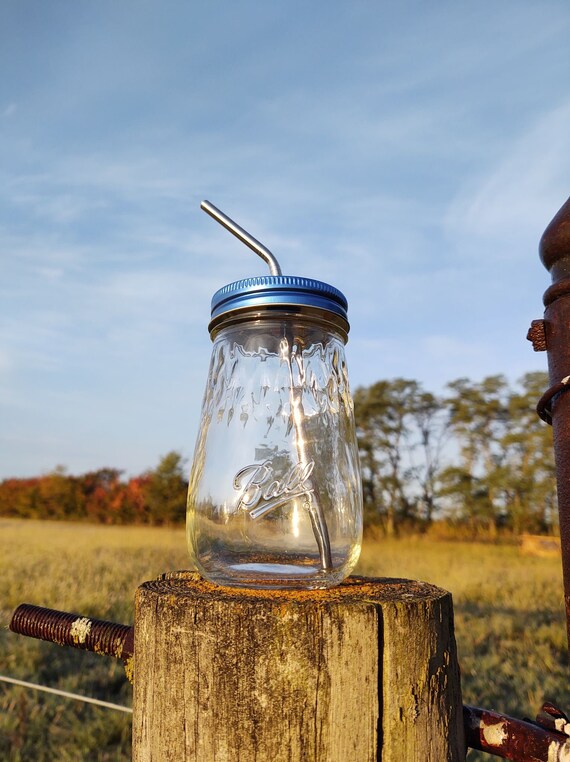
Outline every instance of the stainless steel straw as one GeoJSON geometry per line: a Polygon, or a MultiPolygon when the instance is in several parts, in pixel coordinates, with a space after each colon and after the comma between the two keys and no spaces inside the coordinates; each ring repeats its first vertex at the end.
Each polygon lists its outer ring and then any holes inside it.
{"type": "Polygon", "coordinates": [[[275,257],[267,248],[235,222],[207,200],[201,202],[201,208],[263,259],[268,264],[271,275],[282,275],[281,268],[275,257]]]}
{"type": "MultiPolygon", "coordinates": [[[[271,275],[276,276],[282,275],[281,268],[275,257],[266,247],[220,210],[205,199],[200,205],[203,210],[251,249],[268,264],[271,275]]],[[[319,552],[322,570],[326,572],[332,570],[332,559],[329,535],[325,517],[316,495],[313,493],[306,495],[303,503],[308,511],[319,552]]],[[[291,348],[293,343],[285,337],[281,347],[282,355],[288,364],[290,379],[290,398],[293,422],[296,434],[296,446],[299,463],[304,463],[307,459],[305,448],[305,438],[303,434],[303,426],[302,395],[296,394],[293,382],[293,374],[291,348]]]]}

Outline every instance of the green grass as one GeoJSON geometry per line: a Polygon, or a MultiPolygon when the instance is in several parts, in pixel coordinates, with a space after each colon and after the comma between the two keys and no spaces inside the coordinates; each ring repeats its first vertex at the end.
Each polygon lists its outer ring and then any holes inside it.
{"type": "MultiPolygon", "coordinates": [[[[365,543],[357,572],[372,576],[400,576],[432,582],[453,592],[456,632],[462,675],[463,701],[520,717],[534,715],[546,697],[556,701],[563,708],[570,709],[560,560],[522,557],[516,547],[427,540],[414,538],[365,543]]],[[[6,630],[13,609],[22,601],[125,623],[133,622],[133,596],[137,585],[168,570],[188,568],[184,530],[103,526],[0,519],[0,673],[130,706],[132,690],[118,661],[17,636],[6,630]]],[[[130,717],[124,714],[0,683],[0,760],[38,762],[91,760],[101,762],[130,759],[130,717]]],[[[471,753],[470,760],[494,758],[471,753]]]]}

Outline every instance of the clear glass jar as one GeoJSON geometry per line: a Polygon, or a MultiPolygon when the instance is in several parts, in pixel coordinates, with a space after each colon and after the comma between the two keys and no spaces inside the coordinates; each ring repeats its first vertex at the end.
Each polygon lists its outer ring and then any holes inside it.
{"type": "Polygon", "coordinates": [[[265,305],[263,298],[255,304],[228,311],[212,321],[210,331],[214,344],[188,492],[187,534],[190,553],[199,572],[210,581],[221,585],[270,588],[325,588],[339,583],[352,571],[360,552],[362,532],[362,494],[353,410],[344,351],[349,326],[345,318],[320,305],[265,305]]]}

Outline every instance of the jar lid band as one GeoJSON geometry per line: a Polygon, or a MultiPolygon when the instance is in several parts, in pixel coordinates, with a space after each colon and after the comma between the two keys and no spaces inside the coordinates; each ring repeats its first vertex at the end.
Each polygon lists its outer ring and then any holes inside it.
{"type": "Polygon", "coordinates": [[[274,275],[247,278],[231,283],[221,288],[213,295],[211,305],[211,315],[212,319],[237,309],[288,306],[314,307],[331,312],[347,320],[348,303],[344,295],[335,287],[323,282],[298,276],[274,275]]]}

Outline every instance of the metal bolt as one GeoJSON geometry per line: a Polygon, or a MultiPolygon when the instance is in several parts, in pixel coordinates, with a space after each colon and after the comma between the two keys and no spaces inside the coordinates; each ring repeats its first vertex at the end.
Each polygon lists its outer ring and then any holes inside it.
{"type": "Polygon", "coordinates": [[[14,612],[9,627],[12,632],[31,637],[100,654],[110,655],[123,661],[128,678],[132,681],[133,673],[134,627],[83,616],[76,614],[49,609],[22,603],[14,612]]]}
{"type": "Polygon", "coordinates": [[[540,320],[533,320],[527,334],[527,339],[531,342],[535,352],[546,351],[546,346],[545,323],[541,318],[540,320]]]}

